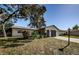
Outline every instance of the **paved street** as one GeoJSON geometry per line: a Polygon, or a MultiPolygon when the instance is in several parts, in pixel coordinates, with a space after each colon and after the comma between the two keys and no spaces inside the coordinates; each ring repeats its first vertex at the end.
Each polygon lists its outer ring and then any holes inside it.
{"type": "MultiPolygon", "coordinates": [[[[62,40],[64,40],[68,41],[68,38],[60,36],[56,36],[58,37],[54,37],[54,38],[62,40]]],[[[79,43],[79,39],[75,38],[70,38],[70,41],[73,42],[79,43]]]]}

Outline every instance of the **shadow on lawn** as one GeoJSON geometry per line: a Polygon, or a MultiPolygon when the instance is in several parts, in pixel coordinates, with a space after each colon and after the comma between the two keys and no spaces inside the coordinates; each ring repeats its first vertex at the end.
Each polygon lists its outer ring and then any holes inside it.
{"type": "Polygon", "coordinates": [[[6,39],[0,39],[0,42],[13,42],[14,43],[23,42],[27,43],[32,41],[33,40],[23,39],[10,39],[4,40],[6,39]]]}
{"type": "Polygon", "coordinates": [[[11,44],[7,45],[4,45],[3,49],[4,48],[8,48],[12,47],[23,46],[25,44],[11,44]]]}
{"type": "Polygon", "coordinates": [[[2,48],[7,48],[20,46],[24,45],[24,43],[28,43],[33,41],[32,40],[24,39],[11,39],[3,40],[4,39],[0,40],[0,46],[2,46],[2,48]],[[9,44],[8,45],[8,43],[9,43],[9,44]]]}

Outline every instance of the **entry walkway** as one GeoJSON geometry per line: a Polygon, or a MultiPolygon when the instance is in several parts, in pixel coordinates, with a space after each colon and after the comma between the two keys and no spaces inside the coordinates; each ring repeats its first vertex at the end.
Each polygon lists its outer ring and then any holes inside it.
{"type": "MultiPolygon", "coordinates": [[[[60,36],[56,36],[58,37],[54,37],[54,38],[62,40],[64,40],[68,41],[68,38],[60,36]]],[[[75,38],[70,38],[70,41],[73,42],[79,43],[79,39],[75,38]]]]}

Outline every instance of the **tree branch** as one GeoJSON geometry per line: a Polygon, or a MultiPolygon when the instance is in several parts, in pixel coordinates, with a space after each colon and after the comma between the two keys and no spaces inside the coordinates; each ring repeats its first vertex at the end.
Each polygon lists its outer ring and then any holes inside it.
{"type": "Polygon", "coordinates": [[[18,11],[19,11],[19,9],[15,11],[9,16],[8,17],[8,18],[3,21],[5,22],[2,22],[3,24],[8,20],[18,11]]]}

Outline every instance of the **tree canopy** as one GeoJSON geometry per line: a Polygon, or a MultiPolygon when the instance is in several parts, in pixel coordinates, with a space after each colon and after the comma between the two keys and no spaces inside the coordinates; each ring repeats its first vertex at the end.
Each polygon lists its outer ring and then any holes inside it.
{"type": "Polygon", "coordinates": [[[43,16],[46,11],[46,9],[44,5],[32,4],[0,4],[0,24],[2,27],[5,38],[6,39],[7,39],[6,30],[5,29],[11,26],[19,19],[31,20],[30,21],[29,26],[30,26],[34,28],[38,28],[39,29],[46,26],[45,21],[43,16]]]}
{"type": "Polygon", "coordinates": [[[44,26],[45,28],[46,24],[45,26],[45,21],[43,16],[46,11],[46,9],[44,5],[32,4],[1,4],[0,7],[0,15],[3,15],[1,16],[2,20],[5,20],[0,23],[4,23],[11,19],[13,19],[14,23],[15,22],[19,19],[21,19],[21,18],[26,20],[30,20],[29,26],[36,28],[34,27],[39,28],[40,28],[44,26]],[[2,16],[5,15],[5,17],[2,16]]]}
{"type": "Polygon", "coordinates": [[[78,24],[77,26],[76,24],[73,28],[73,30],[78,30],[79,28],[78,24]]]}

